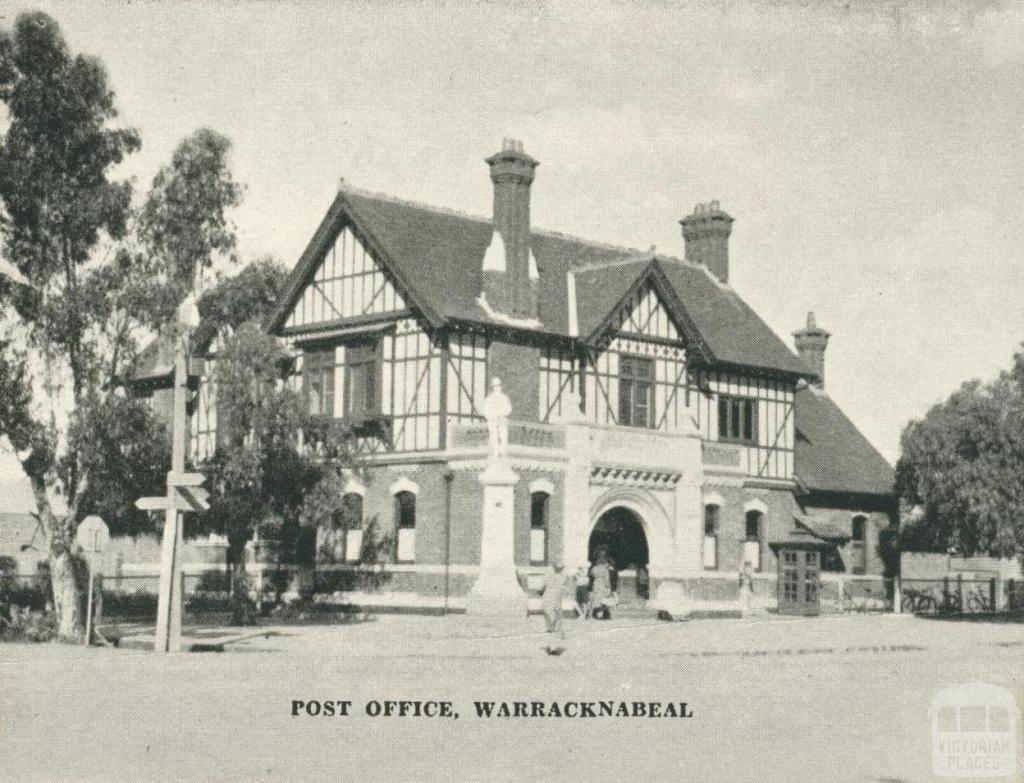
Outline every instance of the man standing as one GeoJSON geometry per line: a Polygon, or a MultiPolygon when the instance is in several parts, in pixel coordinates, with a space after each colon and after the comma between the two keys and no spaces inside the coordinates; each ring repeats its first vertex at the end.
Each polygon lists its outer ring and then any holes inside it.
{"type": "Polygon", "coordinates": [[[552,571],[548,575],[542,597],[542,609],[545,619],[547,632],[555,637],[545,647],[545,651],[551,655],[559,655],[565,651],[565,638],[563,628],[563,617],[562,604],[567,580],[564,571],[564,565],[558,562],[553,565],[552,571]]]}
{"type": "Polygon", "coordinates": [[[753,584],[751,563],[749,561],[744,563],[743,567],[739,574],[739,599],[741,614],[745,617],[751,613],[751,597],[753,584]]]}

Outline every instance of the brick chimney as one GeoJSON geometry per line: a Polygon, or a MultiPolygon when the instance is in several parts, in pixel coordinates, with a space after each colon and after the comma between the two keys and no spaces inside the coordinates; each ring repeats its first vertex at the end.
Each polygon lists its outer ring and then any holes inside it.
{"type": "Polygon", "coordinates": [[[806,326],[801,330],[794,332],[796,350],[801,358],[817,376],[817,380],[810,382],[817,387],[823,389],[825,384],[824,355],[830,335],[829,332],[817,326],[814,313],[808,312],[806,326]]]}
{"type": "Polygon", "coordinates": [[[698,203],[693,212],[680,221],[685,242],[685,256],[686,260],[706,266],[721,282],[728,282],[728,244],[733,218],[721,209],[719,203],[716,199],[708,204],[698,203]]]}
{"type": "Polygon", "coordinates": [[[538,162],[524,152],[522,141],[505,138],[501,151],[486,159],[494,186],[493,209],[494,235],[484,257],[482,271],[483,291],[492,310],[517,318],[537,319],[537,292],[539,275],[530,245],[530,188],[538,162]]]}

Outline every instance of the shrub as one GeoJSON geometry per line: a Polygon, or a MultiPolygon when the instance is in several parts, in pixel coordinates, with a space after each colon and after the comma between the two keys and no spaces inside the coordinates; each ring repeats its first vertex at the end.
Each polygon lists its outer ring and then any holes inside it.
{"type": "Polygon", "coordinates": [[[26,580],[19,580],[15,578],[0,579],[0,618],[11,619],[13,609],[18,608],[23,608],[38,612],[43,612],[52,601],[52,586],[47,578],[38,578],[26,580]]]}
{"type": "Polygon", "coordinates": [[[51,641],[57,637],[58,620],[55,613],[51,611],[36,611],[26,608],[13,607],[9,617],[0,618],[0,640],[9,641],[36,642],[35,643],[51,641]]]}
{"type": "Polygon", "coordinates": [[[108,617],[132,618],[147,617],[155,617],[157,612],[158,597],[154,593],[141,590],[129,592],[120,592],[110,591],[103,594],[103,614],[108,617]]]}

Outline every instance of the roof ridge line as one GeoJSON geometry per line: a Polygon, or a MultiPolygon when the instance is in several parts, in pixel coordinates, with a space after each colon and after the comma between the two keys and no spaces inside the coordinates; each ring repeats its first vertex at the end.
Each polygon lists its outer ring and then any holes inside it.
{"type": "MultiPolygon", "coordinates": [[[[339,185],[338,192],[347,192],[362,196],[414,207],[441,214],[463,218],[493,226],[493,219],[476,214],[439,205],[401,197],[387,193],[356,186],[343,179],[339,185]]],[[[650,252],[637,248],[594,240],[564,232],[536,227],[531,227],[531,234],[572,241],[598,248],[640,254],[650,252]]],[[[682,259],[667,256],[665,257],[688,265],[701,266],[682,259]]]]}
{"type": "Polygon", "coordinates": [[[654,256],[651,256],[641,253],[634,256],[623,258],[604,261],[594,261],[582,262],[575,264],[570,264],[569,270],[575,273],[592,271],[598,269],[631,264],[638,263],[649,263],[654,260],[654,256]]]}
{"type": "Polygon", "coordinates": [[[405,198],[380,191],[376,191],[356,186],[351,184],[345,180],[341,180],[338,188],[339,192],[345,192],[418,208],[437,213],[460,217],[492,225],[493,221],[489,218],[456,209],[405,198]]]}
{"type": "MultiPolygon", "coordinates": [[[[531,229],[531,233],[552,238],[572,241],[591,246],[599,249],[612,250],[626,252],[636,255],[642,255],[649,252],[636,248],[623,245],[617,245],[596,240],[588,239],[575,235],[548,229],[537,228],[531,229]]],[[[632,260],[638,260],[634,258],[632,260]]]]}

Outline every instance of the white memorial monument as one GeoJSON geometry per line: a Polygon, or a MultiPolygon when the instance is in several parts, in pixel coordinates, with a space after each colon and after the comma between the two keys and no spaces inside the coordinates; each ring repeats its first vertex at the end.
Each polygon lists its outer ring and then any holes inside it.
{"type": "Polygon", "coordinates": [[[528,612],[528,599],[518,580],[514,556],[514,488],[519,476],[512,470],[508,449],[508,418],[511,413],[511,403],[502,390],[500,378],[493,378],[491,391],[483,402],[483,411],[488,427],[488,458],[486,466],[479,478],[483,486],[483,497],[480,569],[478,577],[466,599],[466,614],[525,618],[528,612]]]}

